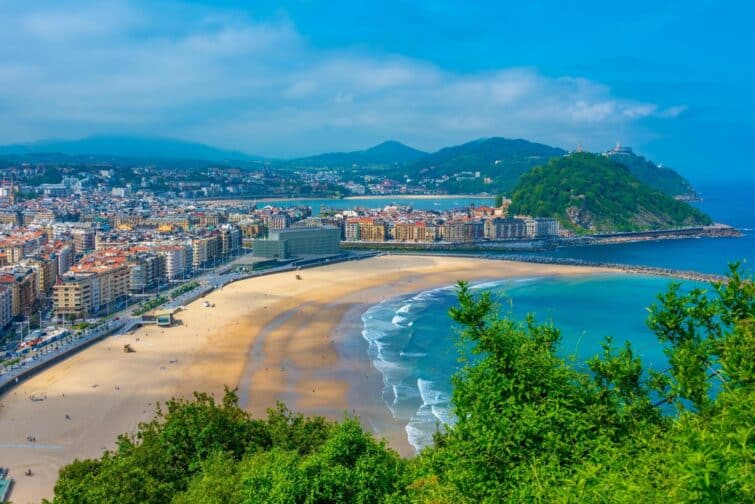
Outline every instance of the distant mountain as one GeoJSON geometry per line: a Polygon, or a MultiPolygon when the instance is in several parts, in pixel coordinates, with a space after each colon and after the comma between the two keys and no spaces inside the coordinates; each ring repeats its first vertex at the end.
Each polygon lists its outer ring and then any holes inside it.
{"type": "Polygon", "coordinates": [[[633,231],[704,225],[710,224],[712,219],[687,203],[679,201],[639,180],[624,166],[605,156],[586,153],[575,153],[551,161],[545,165],[536,167],[522,176],[512,193],[512,203],[509,210],[511,214],[520,214],[558,218],[562,225],[579,233],[633,231]]]}
{"type": "Polygon", "coordinates": [[[696,197],[696,192],[690,183],[674,170],[666,167],[661,167],[641,156],[634,154],[629,148],[623,147],[618,147],[607,153],[610,158],[628,168],[634,176],[652,187],[672,196],[677,196],[689,198],[696,197]]]}
{"type": "Polygon", "coordinates": [[[567,152],[561,149],[521,139],[510,139],[494,137],[474,141],[451,147],[444,148],[432,154],[427,155],[411,165],[407,171],[415,178],[439,178],[445,175],[449,176],[461,172],[479,172],[480,176],[473,179],[451,180],[444,184],[449,192],[482,192],[509,192],[514,186],[521,175],[534,166],[542,164],[555,157],[563,156],[567,152]]]}
{"type": "Polygon", "coordinates": [[[413,148],[396,141],[387,141],[368,149],[349,152],[334,152],[290,160],[287,164],[301,166],[341,168],[355,166],[386,166],[411,163],[427,155],[427,153],[413,148]]]}
{"type": "Polygon", "coordinates": [[[217,162],[224,161],[248,161],[262,159],[239,152],[221,149],[199,143],[166,138],[115,136],[94,136],[75,140],[46,140],[25,144],[20,144],[5,146],[0,146],[0,154],[13,155],[46,154],[54,153],[72,156],[176,159],[204,160],[217,162]]]}

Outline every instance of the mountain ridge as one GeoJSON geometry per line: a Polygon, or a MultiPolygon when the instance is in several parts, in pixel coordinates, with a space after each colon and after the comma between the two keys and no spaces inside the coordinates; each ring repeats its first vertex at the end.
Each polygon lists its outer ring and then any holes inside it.
{"type": "MultiPolygon", "coordinates": [[[[481,138],[428,153],[394,140],[389,140],[361,150],[326,153],[289,159],[272,159],[194,142],[169,138],[107,135],[96,135],[75,140],[43,140],[29,143],[0,146],[0,155],[13,156],[44,156],[54,154],[92,158],[156,159],[170,162],[185,160],[224,163],[264,162],[269,165],[290,169],[323,168],[349,170],[356,176],[378,174],[387,178],[414,183],[424,180],[428,186],[447,193],[469,193],[510,194],[521,177],[531,169],[568,153],[564,149],[522,139],[511,139],[500,137],[481,138]]],[[[672,196],[682,198],[695,198],[697,194],[691,184],[682,176],[672,169],[659,166],[626,148],[617,148],[604,154],[626,167],[640,180],[672,196]]]]}
{"type": "Polygon", "coordinates": [[[331,152],[297,158],[285,162],[291,165],[300,164],[322,167],[333,165],[333,167],[346,167],[356,165],[385,165],[402,164],[415,161],[429,154],[394,140],[388,140],[367,149],[353,151],[331,152]]]}
{"type": "Polygon", "coordinates": [[[214,161],[254,161],[264,158],[247,154],[242,152],[214,147],[202,143],[163,137],[121,136],[115,135],[95,135],[73,140],[44,140],[0,146],[0,155],[61,154],[75,156],[138,158],[183,159],[214,161]]]}

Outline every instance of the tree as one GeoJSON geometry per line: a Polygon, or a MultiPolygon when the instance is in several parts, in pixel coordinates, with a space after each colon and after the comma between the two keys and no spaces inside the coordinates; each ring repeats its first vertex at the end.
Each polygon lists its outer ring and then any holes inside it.
{"type": "Polygon", "coordinates": [[[459,305],[448,312],[461,326],[461,370],[453,377],[453,404],[457,422],[435,437],[435,446],[407,461],[362,429],[356,419],[346,418],[338,423],[294,414],[281,404],[268,411],[267,420],[254,419],[240,408],[235,391],[227,390],[221,402],[198,392],[192,400],[170,400],[151,422],[141,423],[135,436],[120,436],[116,450],[96,460],[75,461],[61,470],[53,502],[239,503],[402,503],[551,502],[755,502],[755,442],[752,421],[755,416],[755,333],[755,286],[733,265],[727,282],[713,284],[712,289],[684,289],[673,283],[649,310],[648,325],[665,349],[670,368],[662,372],[646,373],[629,343],[617,347],[607,338],[600,353],[587,361],[588,371],[582,371],[557,353],[561,334],[552,324],[538,324],[531,315],[523,323],[500,317],[489,293],[475,294],[465,282],[458,283],[459,305]]]}
{"type": "Polygon", "coordinates": [[[458,284],[459,306],[450,310],[451,317],[462,325],[461,339],[472,344],[472,350],[463,356],[461,371],[454,378],[453,402],[458,422],[445,433],[436,435],[436,447],[423,452],[418,478],[408,491],[419,499],[438,494],[452,494],[471,501],[515,502],[539,500],[602,501],[608,496],[616,502],[644,500],[660,501],[746,502],[755,499],[755,479],[751,470],[755,454],[752,425],[755,408],[753,361],[755,355],[753,285],[750,279],[742,279],[735,264],[726,283],[713,284],[713,293],[698,288],[684,294],[674,283],[651,309],[648,324],[665,346],[671,367],[667,371],[647,376],[629,344],[617,351],[609,338],[604,344],[603,352],[588,361],[590,373],[580,373],[555,353],[560,334],[553,326],[536,324],[531,316],[523,324],[500,318],[488,293],[475,296],[465,283],[458,284]],[[678,407],[673,415],[660,410],[669,401],[678,407]]]}

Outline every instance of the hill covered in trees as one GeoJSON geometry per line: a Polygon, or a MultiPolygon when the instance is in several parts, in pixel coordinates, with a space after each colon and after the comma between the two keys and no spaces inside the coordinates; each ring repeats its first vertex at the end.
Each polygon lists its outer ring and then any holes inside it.
{"type": "Polygon", "coordinates": [[[610,158],[629,169],[632,174],[641,181],[654,188],[669,195],[687,198],[694,198],[698,195],[690,183],[678,173],[671,168],[659,166],[643,157],[635,154],[630,151],[610,152],[610,158]]]}
{"type": "Polygon", "coordinates": [[[708,216],[693,207],[643,183],[632,174],[629,169],[607,157],[588,153],[575,153],[534,168],[522,176],[512,193],[510,213],[557,218],[564,227],[579,233],[589,232],[594,233],[624,231],[636,231],[690,226],[709,225],[712,221],[708,216]]]}
{"type": "Polygon", "coordinates": [[[477,140],[460,145],[443,148],[418,160],[400,171],[416,180],[427,178],[439,179],[445,176],[450,179],[441,183],[439,187],[451,193],[467,193],[484,192],[507,193],[513,188],[520,176],[534,166],[545,163],[550,159],[564,155],[567,151],[522,139],[511,139],[494,137],[477,140]],[[453,177],[462,172],[479,173],[479,177],[453,177]]]}
{"type": "Polygon", "coordinates": [[[427,155],[427,153],[413,148],[396,141],[387,141],[373,147],[361,151],[327,153],[303,158],[294,159],[287,162],[290,166],[307,167],[350,168],[355,166],[368,167],[387,167],[395,165],[404,165],[415,161],[427,155]]]}
{"type": "Polygon", "coordinates": [[[384,444],[364,432],[356,420],[348,418],[339,423],[294,415],[282,406],[268,412],[267,420],[254,419],[238,407],[236,393],[228,391],[220,404],[207,395],[197,394],[193,401],[171,400],[152,421],[140,425],[136,436],[120,436],[116,449],[95,460],[77,460],[61,470],[53,501],[57,503],[376,503],[583,502],[752,502],[755,498],[753,418],[755,414],[755,302],[755,286],[733,267],[728,282],[684,292],[674,283],[649,310],[648,326],[665,348],[669,369],[647,372],[629,343],[617,347],[607,338],[602,351],[580,368],[558,355],[560,332],[550,324],[539,324],[531,317],[522,323],[501,317],[489,293],[478,294],[462,282],[458,289],[459,304],[449,315],[463,327],[464,354],[460,371],[454,378],[453,406],[458,422],[435,437],[435,445],[411,460],[403,459],[384,444]]]}

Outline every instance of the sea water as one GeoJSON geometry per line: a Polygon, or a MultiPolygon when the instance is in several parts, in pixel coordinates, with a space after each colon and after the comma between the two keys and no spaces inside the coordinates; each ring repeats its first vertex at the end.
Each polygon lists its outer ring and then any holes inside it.
{"type": "MultiPolygon", "coordinates": [[[[448,309],[456,304],[456,288],[451,285],[387,300],[372,307],[363,314],[363,336],[367,340],[369,358],[383,376],[382,399],[389,413],[405,426],[408,441],[417,451],[429,445],[436,430],[455,422],[451,402],[451,377],[459,368],[459,327],[448,317],[448,309]]],[[[665,290],[671,281],[666,278],[609,274],[572,277],[550,277],[495,280],[473,284],[474,291],[488,290],[498,302],[501,314],[521,320],[529,313],[534,313],[538,322],[551,322],[563,332],[558,351],[563,357],[575,357],[573,365],[584,368],[586,360],[601,351],[601,344],[606,336],[612,336],[617,347],[628,339],[647,369],[664,370],[667,366],[662,347],[646,325],[647,307],[656,302],[656,295],[665,290]]],[[[686,289],[693,286],[695,282],[685,282],[686,289]]]]}

